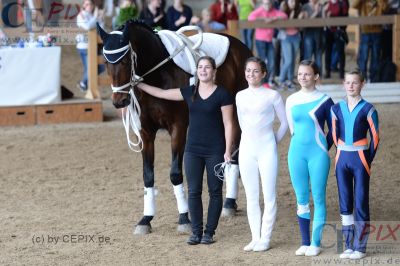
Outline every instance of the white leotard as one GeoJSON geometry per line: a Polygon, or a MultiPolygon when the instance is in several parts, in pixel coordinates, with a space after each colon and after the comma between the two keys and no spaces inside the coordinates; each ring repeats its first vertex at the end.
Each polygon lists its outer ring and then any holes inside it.
{"type": "Polygon", "coordinates": [[[247,201],[247,213],[250,227],[252,234],[252,242],[269,243],[276,216],[276,182],[278,162],[277,153],[277,144],[284,136],[288,127],[283,100],[278,92],[260,87],[256,89],[248,88],[238,93],[236,97],[237,112],[242,133],[240,145],[239,162],[239,166],[243,184],[245,189],[247,201]],[[264,214],[262,220],[259,200],[260,194],[259,187],[260,175],[264,201],[264,214]],[[274,134],[273,125],[275,118],[275,112],[278,117],[280,122],[280,128],[274,134]]]}

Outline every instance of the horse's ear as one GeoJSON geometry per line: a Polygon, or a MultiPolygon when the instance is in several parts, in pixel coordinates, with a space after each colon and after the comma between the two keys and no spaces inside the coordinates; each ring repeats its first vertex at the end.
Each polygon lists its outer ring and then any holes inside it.
{"type": "Polygon", "coordinates": [[[103,42],[104,42],[108,35],[99,24],[100,23],[96,23],[98,33],[100,36],[103,42]]]}
{"type": "Polygon", "coordinates": [[[127,21],[124,26],[123,33],[123,37],[125,40],[129,40],[129,25],[127,21]]]}

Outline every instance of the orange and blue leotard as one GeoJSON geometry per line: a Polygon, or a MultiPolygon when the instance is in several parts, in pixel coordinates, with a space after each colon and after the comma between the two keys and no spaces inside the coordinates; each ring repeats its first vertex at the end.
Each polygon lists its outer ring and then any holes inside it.
{"type": "Polygon", "coordinates": [[[369,184],[371,164],[377,150],[379,139],[379,133],[378,114],[373,105],[361,98],[354,109],[350,111],[347,102],[343,100],[331,107],[332,130],[333,141],[337,147],[336,162],[336,173],[339,197],[340,212],[342,219],[342,229],[345,237],[346,249],[350,249],[365,253],[368,237],[368,228],[367,223],[370,219],[369,206],[369,184]],[[370,141],[368,141],[367,136],[368,130],[370,133],[370,141]]]}

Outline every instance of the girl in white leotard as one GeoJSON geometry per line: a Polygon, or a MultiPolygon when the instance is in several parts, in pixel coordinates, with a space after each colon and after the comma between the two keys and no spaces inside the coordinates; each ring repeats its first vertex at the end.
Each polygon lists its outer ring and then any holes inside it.
{"type": "Polygon", "coordinates": [[[255,57],[251,57],[246,61],[245,68],[245,74],[249,87],[236,95],[237,112],[242,133],[240,145],[239,162],[239,166],[241,177],[245,190],[247,202],[247,215],[252,235],[252,239],[250,243],[244,247],[244,251],[264,251],[269,249],[271,235],[276,216],[277,207],[276,202],[276,179],[278,171],[277,145],[281,140],[286,132],[288,127],[283,100],[277,91],[263,88],[262,83],[263,79],[267,73],[265,62],[260,59],[255,57]],[[264,213],[261,218],[261,210],[259,202],[260,193],[259,186],[260,178],[264,200],[264,213]],[[280,126],[277,132],[273,132],[273,124],[276,112],[280,122],[280,126]]]}

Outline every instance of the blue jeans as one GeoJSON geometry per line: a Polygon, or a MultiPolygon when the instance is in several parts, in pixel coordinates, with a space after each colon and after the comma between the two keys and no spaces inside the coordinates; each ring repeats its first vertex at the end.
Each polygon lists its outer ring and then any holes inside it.
{"type": "Polygon", "coordinates": [[[345,70],[345,49],[346,43],[342,40],[340,38],[337,33],[330,31],[332,30],[327,30],[326,33],[325,57],[325,66],[326,76],[330,76],[331,69],[336,68],[338,62],[339,64],[339,68],[340,78],[343,79],[345,70]]]}
{"type": "MultiPolygon", "coordinates": [[[[79,55],[80,55],[84,70],[82,81],[85,85],[87,88],[88,84],[88,71],[87,54],[87,49],[78,49],[78,51],[79,55]]],[[[105,71],[105,65],[103,64],[99,65],[98,66],[98,74],[99,74],[105,71]]]]}
{"type": "Polygon", "coordinates": [[[184,157],[185,173],[187,178],[188,190],[188,199],[189,211],[192,222],[192,232],[196,235],[203,235],[203,206],[202,202],[203,178],[204,169],[206,169],[209,198],[207,221],[206,227],[204,233],[211,235],[214,235],[217,227],[222,209],[223,202],[222,191],[223,182],[215,175],[214,170],[215,165],[224,161],[223,155],[200,155],[188,152],[184,152],[184,157]]]}
{"type": "Polygon", "coordinates": [[[305,32],[304,33],[304,60],[312,60],[313,55],[314,56],[314,60],[320,71],[320,76],[322,76],[322,55],[323,51],[322,42],[322,37],[323,31],[307,31],[305,32]]]}
{"type": "Polygon", "coordinates": [[[282,64],[279,77],[279,82],[281,83],[285,81],[285,80],[292,81],[293,81],[294,77],[294,69],[297,52],[298,52],[300,44],[300,33],[298,33],[294,35],[287,35],[285,39],[281,41],[281,45],[282,49],[281,52],[283,64],[282,64]]]}
{"type": "Polygon", "coordinates": [[[361,33],[361,39],[359,48],[358,61],[358,65],[365,78],[369,78],[371,82],[377,82],[378,80],[377,73],[379,61],[379,55],[381,47],[381,33],[361,33]],[[369,50],[371,50],[371,55],[369,67],[369,74],[367,77],[367,66],[369,54],[369,50]]]}
{"type": "Polygon", "coordinates": [[[268,72],[265,81],[272,81],[274,78],[275,74],[274,67],[275,63],[274,52],[274,47],[272,42],[268,42],[257,40],[256,41],[256,47],[258,55],[262,60],[266,61],[267,65],[267,70],[268,72]]]}
{"type": "Polygon", "coordinates": [[[253,50],[253,43],[254,29],[242,29],[241,31],[242,35],[242,39],[243,39],[245,45],[251,50],[253,50]]]}

